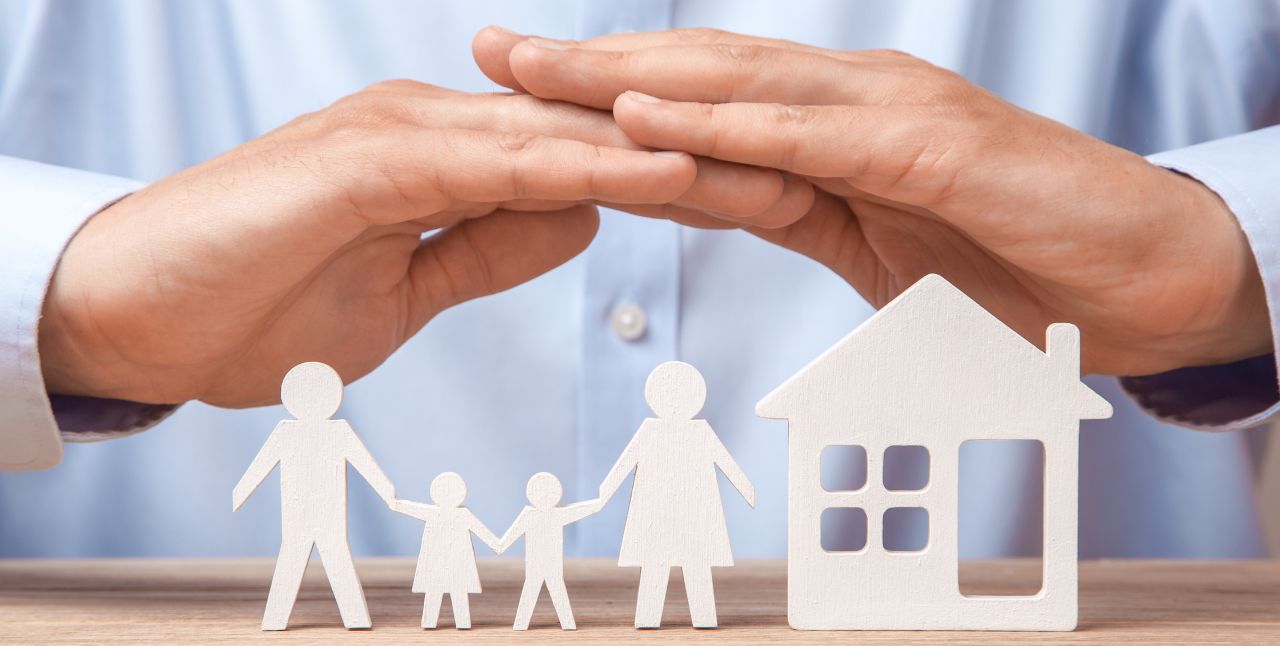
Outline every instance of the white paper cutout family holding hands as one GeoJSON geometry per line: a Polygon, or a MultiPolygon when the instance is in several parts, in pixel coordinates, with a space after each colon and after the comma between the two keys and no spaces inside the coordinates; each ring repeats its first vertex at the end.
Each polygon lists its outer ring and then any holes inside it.
{"type": "Polygon", "coordinates": [[[346,421],[330,419],[341,405],[343,384],[334,369],[314,361],[293,367],[282,382],[282,403],[294,418],[279,423],[233,491],[233,509],[238,509],[275,467],[280,464],[282,543],[262,623],[263,630],[285,630],[314,545],[318,551],[335,596],[344,625],[350,629],[371,628],[370,617],[348,544],[346,466],[349,462],[393,510],[423,520],[425,525],[412,591],[425,594],[422,627],[435,629],[444,594],[450,596],[456,628],[470,628],[469,594],[481,592],[471,534],[500,554],[522,537],[525,541],[525,580],[513,628],[527,630],[540,590],[546,586],[563,629],[576,629],[563,576],[563,527],[600,511],[631,473],[636,471],[618,565],[641,568],[635,622],[637,628],[659,627],[671,567],[682,568],[694,627],[711,628],[717,625],[711,568],[734,564],[716,476],[718,467],[752,507],[756,499],[753,486],[706,421],[695,418],[705,401],[706,385],[695,367],[679,362],[662,363],[648,376],[644,397],[657,417],[645,420],[599,488],[601,497],[561,507],[562,486],[554,474],[537,473],[529,480],[526,492],[529,503],[500,538],[463,505],[467,488],[460,475],[448,471],[436,477],[430,487],[431,504],[396,499],[393,485],[346,421]]]}
{"type": "MultiPolygon", "coordinates": [[[[1074,630],[1078,619],[1078,476],[1080,420],[1110,417],[1113,407],[1080,379],[1080,334],[1073,324],[1056,323],[1047,327],[1043,352],[940,276],[929,274],[757,403],[757,416],[788,421],[788,621],[793,628],[819,630],[1074,630]],[[959,590],[958,502],[960,445],[968,440],[1037,440],[1044,451],[1044,528],[1041,590],[1025,596],[967,596],[959,590]],[[866,482],[857,490],[828,490],[820,484],[821,454],[831,446],[860,445],[865,452],[866,482]],[[884,527],[880,515],[911,506],[929,513],[926,544],[916,551],[895,551],[875,540],[884,527]],[[929,453],[929,481],[916,490],[889,490],[881,477],[884,453],[902,445],[929,453]],[[822,519],[834,508],[863,512],[868,536],[861,549],[828,551],[820,542],[822,519]]],[[[353,465],[393,509],[426,522],[413,590],[425,594],[422,627],[435,628],[443,595],[449,594],[458,628],[469,627],[468,594],[481,592],[470,535],[474,534],[499,553],[523,537],[526,542],[526,579],[513,627],[526,629],[542,586],[548,589],[563,629],[576,627],[563,578],[563,527],[601,510],[634,470],[633,490],[617,564],[641,569],[634,626],[659,627],[671,567],[682,568],[694,627],[717,626],[711,568],[734,564],[715,472],[718,468],[754,508],[755,489],[706,421],[696,418],[707,395],[703,378],[691,365],[668,361],[649,374],[644,395],[655,416],[644,421],[600,486],[600,498],[560,507],[561,485],[552,474],[538,473],[527,483],[528,504],[500,539],[462,505],[467,487],[456,473],[441,474],[431,485],[432,504],[396,500],[392,484],[345,421],[328,419],[339,409],[343,386],[337,374],[325,364],[305,363],[288,372],[282,385],[282,402],[296,419],[281,421],[234,490],[233,505],[237,509],[278,463],[281,467],[282,544],[263,620],[263,630],[285,629],[312,547],[318,549],[347,628],[369,628],[369,612],[351,558],[346,529],[346,463],[353,465]]]]}

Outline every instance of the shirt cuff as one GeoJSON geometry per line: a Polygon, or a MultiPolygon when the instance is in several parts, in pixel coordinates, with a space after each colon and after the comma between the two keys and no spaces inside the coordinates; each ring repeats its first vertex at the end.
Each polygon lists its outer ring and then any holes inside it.
{"type": "Polygon", "coordinates": [[[123,437],[143,431],[153,426],[177,410],[178,405],[153,405],[121,400],[61,395],[50,395],[50,401],[56,424],[60,430],[62,439],[69,442],[89,442],[123,437]]]}
{"type": "MultiPolygon", "coordinates": [[[[1251,247],[1263,282],[1272,330],[1273,347],[1280,350],[1280,183],[1275,172],[1276,159],[1280,157],[1280,125],[1151,156],[1149,162],[1195,178],[1219,195],[1235,215],[1251,247]]],[[[1156,417],[1178,425],[1201,430],[1235,430],[1256,426],[1280,413],[1280,387],[1277,383],[1277,354],[1216,366],[1185,368],[1151,376],[1122,378],[1121,384],[1140,406],[1156,417]]]]}
{"type": "Polygon", "coordinates": [[[4,268],[0,273],[0,470],[32,470],[54,467],[62,458],[61,436],[41,371],[37,340],[38,324],[50,280],[66,244],[89,218],[99,210],[142,186],[131,180],[0,156],[0,216],[5,234],[0,236],[0,258],[4,258],[4,268]]]}

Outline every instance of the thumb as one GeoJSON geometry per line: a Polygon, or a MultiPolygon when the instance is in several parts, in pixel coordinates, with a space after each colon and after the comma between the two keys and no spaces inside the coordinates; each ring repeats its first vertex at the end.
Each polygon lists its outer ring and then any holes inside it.
{"type": "Polygon", "coordinates": [[[441,311],[467,300],[503,291],[528,281],[566,262],[586,249],[598,230],[599,218],[596,208],[590,205],[577,205],[563,210],[542,212],[521,212],[500,209],[486,216],[464,221],[422,241],[411,259],[409,278],[412,282],[409,328],[405,337],[412,335],[441,311]]]}

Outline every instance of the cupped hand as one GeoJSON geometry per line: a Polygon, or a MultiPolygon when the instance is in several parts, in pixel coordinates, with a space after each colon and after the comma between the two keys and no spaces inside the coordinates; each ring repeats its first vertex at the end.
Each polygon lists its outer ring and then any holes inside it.
{"type": "Polygon", "coordinates": [[[200,165],[157,182],[99,213],[72,239],[54,276],[38,334],[45,383],[51,392],[162,403],[199,399],[216,405],[243,406],[277,402],[280,378],[292,365],[309,359],[331,364],[347,382],[369,372],[439,312],[462,301],[510,288],[564,263],[588,246],[599,224],[593,201],[634,206],[681,204],[692,216],[715,220],[697,210],[710,201],[719,208],[731,192],[729,211],[740,215],[787,207],[792,194],[812,200],[810,188],[786,190],[777,171],[640,149],[619,130],[606,112],[520,95],[469,95],[404,80],[375,85],[200,165]]]}
{"type": "Polygon", "coordinates": [[[1068,320],[1082,328],[1085,370],[1120,375],[1147,374],[1185,366],[1227,362],[1270,352],[1270,334],[1261,281],[1247,241],[1231,213],[1216,195],[1196,181],[1151,164],[1139,156],[1008,103],[955,74],[898,51],[846,52],[709,30],[624,34],[577,42],[529,38],[489,28],[475,38],[476,61],[491,79],[512,89],[601,109],[610,108],[623,131],[638,144],[783,171],[803,177],[820,189],[811,209],[799,217],[762,223],[739,219],[754,234],[823,262],[878,308],[927,273],[941,273],[1037,345],[1049,323],[1068,320]]]}

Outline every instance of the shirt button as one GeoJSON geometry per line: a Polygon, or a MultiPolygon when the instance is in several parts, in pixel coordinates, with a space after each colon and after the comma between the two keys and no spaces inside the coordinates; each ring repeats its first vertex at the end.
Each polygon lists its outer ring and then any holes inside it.
{"type": "Polygon", "coordinates": [[[647,329],[647,318],[644,310],[635,304],[626,303],[615,308],[610,317],[610,323],[614,331],[622,340],[630,342],[635,341],[644,336],[647,329]]]}

